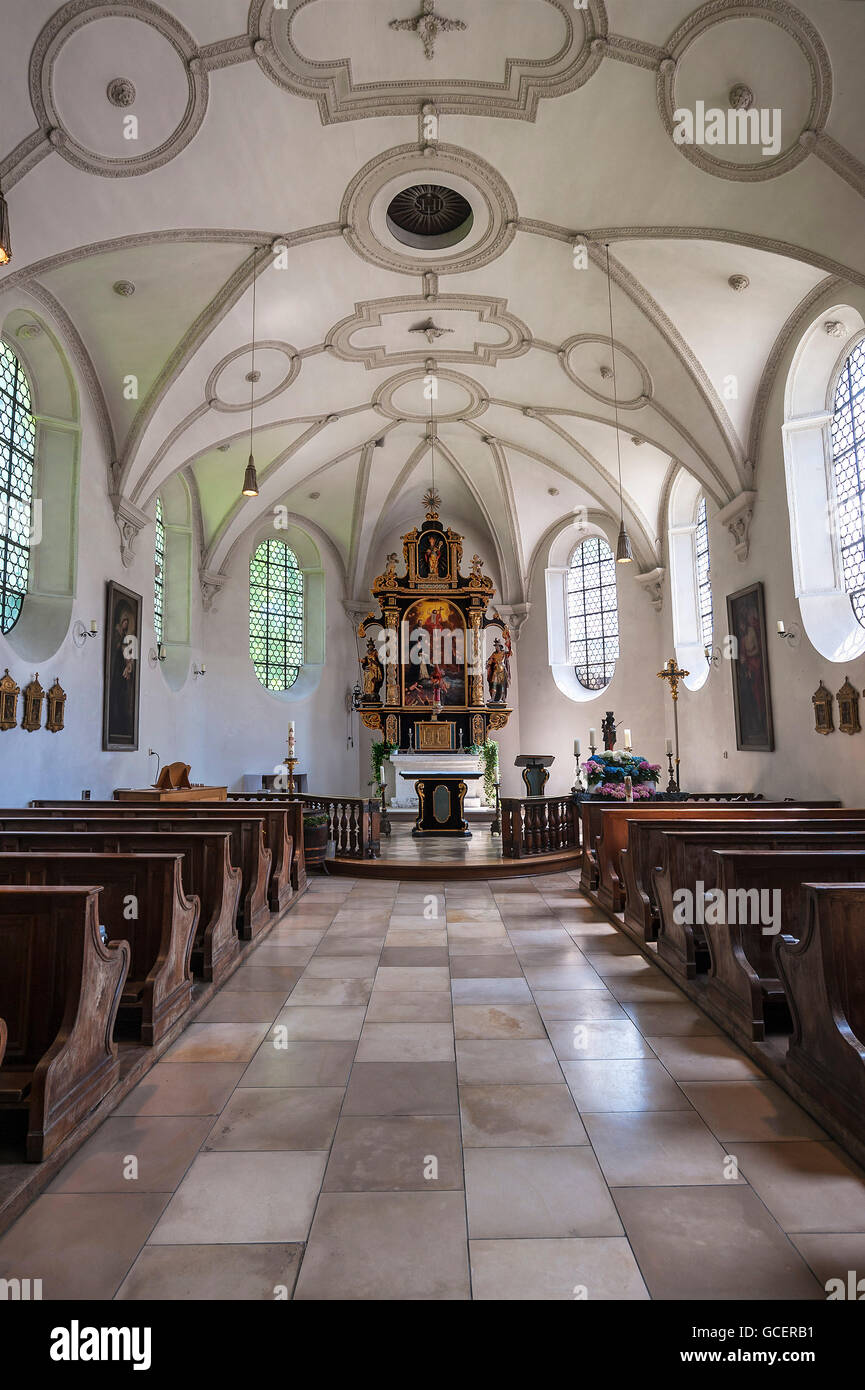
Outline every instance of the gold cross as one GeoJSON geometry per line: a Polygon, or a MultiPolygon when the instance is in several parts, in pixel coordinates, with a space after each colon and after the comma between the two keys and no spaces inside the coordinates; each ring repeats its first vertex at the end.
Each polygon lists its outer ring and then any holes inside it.
{"type": "Polygon", "coordinates": [[[434,59],[435,43],[439,33],[467,29],[467,24],[461,20],[448,19],[435,13],[435,0],[422,0],[422,13],[414,19],[392,20],[388,26],[395,30],[404,30],[416,32],[422,40],[425,55],[428,60],[434,59]]]}
{"type": "Polygon", "coordinates": [[[665,665],[664,669],[657,673],[658,678],[664,679],[670,682],[671,693],[673,701],[677,701],[678,697],[677,689],[679,680],[683,679],[689,675],[689,671],[678,668],[676,664],[675,658],[670,658],[665,665]]]}

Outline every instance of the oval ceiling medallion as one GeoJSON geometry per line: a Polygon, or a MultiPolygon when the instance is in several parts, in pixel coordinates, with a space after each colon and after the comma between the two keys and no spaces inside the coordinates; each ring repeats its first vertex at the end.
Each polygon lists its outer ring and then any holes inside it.
{"type": "Polygon", "coordinates": [[[473,213],[470,203],[459,193],[445,185],[424,183],[406,187],[392,199],[387,209],[387,225],[395,237],[403,244],[429,250],[450,247],[464,240],[470,233],[473,222],[473,213]]]}
{"type": "Polygon", "coordinates": [[[205,396],[212,409],[228,412],[248,411],[250,407],[251,386],[255,386],[254,401],[256,407],[269,401],[288,388],[296,378],[301,368],[301,359],[293,345],[277,341],[263,341],[255,345],[255,372],[251,370],[251,344],[244,345],[222,359],[211,372],[205,387],[205,396]],[[254,382],[249,381],[254,374],[254,382]]]}
{"type": "Polygon", "coordinates": [[[347,243],[360,256],[378,266],[416,276],[419,272],[454,273],[475,269],[493,260],[507,248],[516,232],[517,206],[511,190],[495,169],[477,156],[454,145],[429,146],[422,152],[415,143],[386,151],[366,164],[349,184],[340,207],[340,220],[347,243]],[[430,234],[425,236],[416,229],[426,226],[430,234]]]}
{"type": "MultiPolygon", "coordinates": [[[[606,404],[612,403],[614,399],[610,339],[601,335],[584,334],[573,336],[564,343],[559,352],[559,360],[566,375],[578,386],[595,399],[606,404]]],[[[649,371],[632,351],[616,341],[615,353],[616,383],[619,409],[640,409],[652,399],[653,387],[649,371]]]]}
{"type": "Polygon", "coordinates": [[[30,60],[30,92],[36,119],[57,153],[77,167],[102,176],[123,177],[148,172],[168,162],[186,146],[200,127],[207,106],[208,80],[194,40],[173,17],[155,4],[119,3],[96,0],[71,0],[52,17],[38,36],[30,60]]]}
{"type": "MultiPolygon", "coordinates": [[[[430,416],[430,407],[424,393],[427,374],[426,369],[416,369],[395,376],[378,388],[372,399],[373,408],[390,419],[428,424],[430,416]]],[[[482,387],[471,378],[461,373],[439,368],[436,372],[438,395],[435,412],[436,423],[476,418],[488,407],[488,397],[482,387]]]]}
{"type": "Polygon", "coordinates": [[[782,0],[757,0],[728,7],[715,2],[702,5],[677,29],[664,46],[667,57],[661,65],[658,82],[658,103],[663,124],[680,153],[694,165],[721,178],[758,182],[789,171],[806,158],[828,118],[832,95],[832,74],[828,55],[817,31],[803,14],[782,0]]]}

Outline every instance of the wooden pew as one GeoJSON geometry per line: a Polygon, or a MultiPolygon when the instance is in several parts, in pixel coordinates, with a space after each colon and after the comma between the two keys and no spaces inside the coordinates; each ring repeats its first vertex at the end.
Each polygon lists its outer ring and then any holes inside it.
{"type": "Polygon", "coordinates": [[[119,1066],[113,1029],[130,960],[128,941],[101,942],[99,928],[99,889],[95,886],[59,887],[0,887],[0,1011],[9,1031],[0,1076],[0,1109],[28,1111],[27,1161],[42,1161],[102,1099],[117,1081],[119,1066]]]}
{"type": "Polygon", "coordinates": [[[784,934],[775,944],[776,966],[792,1016],[793,1032],[788,1045],[786,1064],[790,1077],[813,1096],[861,1142],[865,1141],[865,883],[845,885],[806,882],[801,889],[799,939],[784,934]]]}
{"type": "Polygon", "coordinates": [[[182,880],[185,892],[200,898],[201,909],[191,961],[193,973],[218,985],[227,973],[241,950],[236,928],[236,918],[242,883],[241,869],[231,866],[231,833],[225,829],[153,831],[123,826],[122,830],[71,830],[57,828],[64,823],[56,819],[34,817],[24,829],[0,831],[0,852],[59,851],[96,851],[104,853],[177,852],[183,855],[182,880]]]}
{"type": "Polygon", "coordinates": [[[156,1044],[187,1011],[192,999],[193,980],[190,961],[200,909],[198,897],[185,895],[181,878],[182,855],[169,853],[119,854],[30,851],[26,853],[0,853],[0,884],[25,886],[88,885],[96,879],[101,887],[99,902],[100,923],[111,940],[127,940],[130,947],[130,962],[118,1012],[118,1026],[148,1046],[156,1044]]]}
{"type": "Polygon", "coordinates": [[[210,810],[191,816],[172,807],[167,814],[154,807],[130,808],[113,803],[94,807],[89,803],[74,803],[71,809],[26,808],[12,811],[0,810],[0,830],[27,830],[29,821],[40,818],[63,822],[66,828],[87,830],[136,828],[160,831],[213,828],[230,831],[232,863],[241,867],[242,891],[239,905],[238,928],[242,939],[252,939],[271,922],[268,898],[268,886],[273,856],[264,844],[264,818],[259,814],[231,813],[214,816],[210,810]]]}
{"type": "MultiPolygon", "coordinates": [[[[734,1038],[763,1041],[767,1026],[785,1031],[791,1026],[775,961],[774,945],[778,935],[765,935],[760,926],[705,923],[704,927],[712,966],[704,988],[706,1004],[714,1004],[734,1038]]],[[[719,862],[716,884],[729,902],[729,893],[780,890],[780,932],[798,939],[799,921],[798,912],[802,881],[859,882],[865,875],[865,850],[809,849],[764,851],[757,849],[715,851],[719,862]]]]}
{"type": "Polygon", "coordinates": [[[2,1067],[3,1059],[5,1054],[8,1036],[7,1026],[4,1019],[0,1018],[0,1067],[2,1067]]]}
{"type": "Polygon", "coordinates": [[[659,917],[655,894],[654,869],[661,863],[661,848],[664,832],[704,822],[715,823],[722,822],[725,828],[746,828],[749,821],[753,824],[756,813],[761,824],[765,820],[805,829],[838,820],[865,819],[865,811],[858,812],[841,808],[773,806],[761,813],[761,808],[741,808],[748,816],[732,814],[728,821],[726,814],[707,814],[715,808],[703,808],[699,813],[690,807],[674,808],[672,816],[655,819],[645,817],[628,819],[628,841],[619,854],[621,876],[625,889],[623,927],[640,943],[655,940],[658,932],[659,917]]]}
{"type": "Polygon", "coordinates": [[[596,841],[596,854],[598,870],[597,902],[606,910],[613,913],[621,911],[624,904],[624,896],[620,858],[628,843],[628,823],[636,819],[677,819],[680,811],[683,818],[714,819],[734,818],[738,814],[745,818],[764,816],[777,809],[793,810],[788,802],[778,806],[770,802],[761,802],[757,805],[713,803],[709,806],[702,806],[697,803],[664,803],[657,805],[619,803],[603,814],[600,821],[600,831],[596,841]]]}
{"type": "Polygon", "coordinates": [[[704,893],[716,888],[719,865],[716,851],[753,848],[770,851],[794,846],[798,849],[857,849],[865,844],[865,818],[843,822],[811,821],[812,829],[798,828],[802,823],[790,820],[762,821],[758,824],[737,822],[690,822],[661,832],[660,863],[654,870],[655,893],[659,908],[658,953],[682,979],[692,979],[710,969],[709,949],[703,922],[680,920],[683,914],[675,912],[674,897],[678,890],[687,889],[695,893],[697,884],[702,883],[704,893]]]}
{"type": "MultiPolygon", "coordinates": [[[[265,843],[271,852],[272,862],[268,885],[268,901],[272,912],[282,911],[293,901],[296,894],[305,890],[307,883],[303,851],[302,803],[275,803],[262,800],[245,804],[208,801],[174,805],[166,809],[171,816],[185,817],[191,822],[196,822],[205,814],[210,818],[233,818],[246,813],[264,820],[265,843]]],[[[150,803],[136,803],[127,801],[69,802],[38,800],[31,803],[33,808],[52,815],[57,811],[79,812],[83,807],[112,810],[118,815],[154,814],[160,811],[150,803]]]]}

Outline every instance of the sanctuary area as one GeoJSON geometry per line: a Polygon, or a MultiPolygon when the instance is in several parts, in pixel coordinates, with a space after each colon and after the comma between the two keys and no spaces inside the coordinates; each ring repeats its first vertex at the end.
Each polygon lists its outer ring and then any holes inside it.
{"type": "MultiPolygon", "coordinates": [[[[146,1303],[158,1374],[161,1316],[189,1341],[185,1301],[651,1301],[624,1358],[651,1344],[678,1359],[716,1314],[737,1330],[730,1358],[823,1359],[818,1303],[865,1299],[865,87],[865,3],[837,0],[33,0],[3,7],[0,42],[0,1301],[45,1302],[53,1325],[79,1329],[108,1301],[146,1303]],[[799,1346],[782,1345],[780,1324],[806,1328],[799,1346]],[[771,1317],[732,1304],[789,1304],[771,1317]]],[[[236,1320],[225,1334],[247,1352],[261,1324],[236,1320]]],[[[577,1307],[567,1329],[595,1327],[577,1307]]]]}

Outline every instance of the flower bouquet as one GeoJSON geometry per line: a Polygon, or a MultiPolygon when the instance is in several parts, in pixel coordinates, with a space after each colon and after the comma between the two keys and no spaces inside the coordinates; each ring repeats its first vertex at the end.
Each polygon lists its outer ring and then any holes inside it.
{"type": "Polygon", "coordinates": [[[626,778],[631,777],[633,799],[637,801],[654,797],[661,770],[660,765],[652,765],[644,758],[629,752],[604,752],[595,754],[582,766],[591,795],[603,799],[625,801],[627,797],[626,778]]]}

